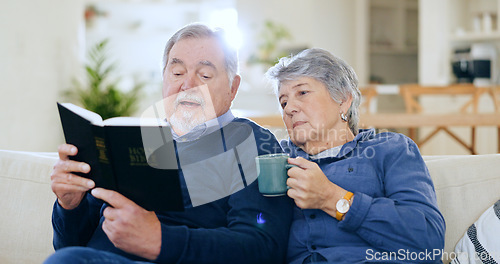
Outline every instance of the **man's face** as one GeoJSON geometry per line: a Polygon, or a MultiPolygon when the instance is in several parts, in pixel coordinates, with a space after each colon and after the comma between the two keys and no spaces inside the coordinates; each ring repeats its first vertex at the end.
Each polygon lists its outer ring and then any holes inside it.
{"type": "Polygon", "coordinates": [[[164,72],[163,87],[163,96],[165,100],[165,109],[168,120],[177,134],[182,135],[188,132],[197,125],[221,115],[228,111],[235,96],[239,85],[240,77],[236,76],[232,84],[230,84],[224,65],[224,56],[223,51],[215,39],[211,38],[202,38],[200,39],[190,38],[181,40],[174,45],[170,51],[166,67],[164,72]]]}

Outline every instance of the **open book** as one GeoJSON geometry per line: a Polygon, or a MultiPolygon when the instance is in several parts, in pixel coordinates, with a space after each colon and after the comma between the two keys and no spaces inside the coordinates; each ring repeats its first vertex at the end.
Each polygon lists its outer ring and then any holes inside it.
{"type": "Polygon", "coordinates": [[[156,118],[145,118],[123,117],[111,118],[103,121],[100,115],[93,112],[69,103],[57,103],[66,143],[74,145],[78,148],[78,153],[70,159],[88,163],[92,169],[88,174],[78,173],[76,174],[93,180],[97,184],[95,186],[117,191],[147,210],[160,211],[180,211],[184,209],[175,149],[175,143],[172,139],[170,127],[166,126],[165,122],[156,118]],[[153,155],[154,149],[147,139],[153,134],[157,138],[161,138],[163,142],[157,142],[158,147],[162,149],[161,161],[153,155]]]}

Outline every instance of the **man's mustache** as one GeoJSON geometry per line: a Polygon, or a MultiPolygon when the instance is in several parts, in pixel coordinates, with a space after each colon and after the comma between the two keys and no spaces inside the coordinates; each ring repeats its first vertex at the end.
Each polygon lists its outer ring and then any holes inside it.
{"type": "Polygon", "coordinates": [[[197,94],[191,92],[191,93],[186,92],[182,92],[178,94],[175,101],[174,102],[174,106],[177,108],[181,102],[186,101],[196,103],[203,107],[205,106],[205,101],[203,97],[197,94]]]}

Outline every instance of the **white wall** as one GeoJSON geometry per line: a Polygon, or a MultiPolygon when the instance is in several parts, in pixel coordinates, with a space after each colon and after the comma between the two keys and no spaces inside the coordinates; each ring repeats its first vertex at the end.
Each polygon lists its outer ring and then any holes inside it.
{"type": "Polygon", "coordinates": [[[446,85],[451,82],[450,75],[450,66],[449,43],[448,44],[450,29],[450,15],[448,6],[454,6],[448,4],[448,0],[419,0],[419,59],[419,82],[423,85],[446,85]]]}
{"type": "Polygon", "coordinates": [[[2,41],[0,41],[0,79],[2,83],[0,87],[0,149],[5,149],[35,151],[55,151],[58,144],[63,143],[62,134],[57,111],[56,102],[60,97],[60,92],[70,86],[71,77],[76,74],[81,56],[80,44],[83,40],[82,29],[80,28],[83,11],[82,0],[7,0],[3,0],[0,10],[0,32],[2,32],[2,41]]]}

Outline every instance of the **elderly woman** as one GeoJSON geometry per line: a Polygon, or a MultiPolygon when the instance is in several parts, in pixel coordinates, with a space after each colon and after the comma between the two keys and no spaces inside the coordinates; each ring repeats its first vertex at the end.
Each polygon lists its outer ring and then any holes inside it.
{"type": "Polygon", "coordinates": [[[287,259],[291,263],[352,263],[376,261],[386,263],[439,262],[444,244],[445,222],[438,209],[433,183],[416,144],[406,136],[395,133],[384,133],[376,134],[374,130],[358,130],[360,95],[357,78],[352,68],[339,58],[322,49],[308,49],[291,58],[283,58],[267,72],[267,76],[274,82],[284,121],[290,138],[281,142],[282,147],[290,156],[288,162],[297,166],[288,171],[288,196],[294,199],[296,206],[290,234],[287,259]]]}

